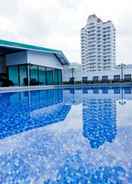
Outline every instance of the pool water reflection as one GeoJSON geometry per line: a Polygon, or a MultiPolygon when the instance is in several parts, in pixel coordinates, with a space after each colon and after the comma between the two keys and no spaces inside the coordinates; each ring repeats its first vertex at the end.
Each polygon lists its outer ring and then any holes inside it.
{"type": "Polygon", "coordinates": [[[126,87],[128,88],[94,88],[72,89],[59,89],[39,91],[0,94],[0,180],[0,184],[84,184],[132,184],[132,115],[131,111],[132,107],[132,88],[126,87]]]}

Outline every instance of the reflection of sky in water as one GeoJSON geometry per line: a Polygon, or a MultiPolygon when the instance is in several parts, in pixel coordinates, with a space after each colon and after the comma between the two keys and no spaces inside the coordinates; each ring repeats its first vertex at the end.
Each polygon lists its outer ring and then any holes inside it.
{"type": "Polygon", "coordinates": [[[0,164],[0,184],[64,184],[62,183],[71,184],[84,184],[88,183],[93,184],[131,184],[132,182],[132,126],[131,127],[132,117],[130,109],[132,108],[132,88],[127,88],[123,89],[118,88],[110,89],[105,88],[103,89],[86,89],[80,90],[71,89],[67,90],[52,90],[28,92],[0,94],[0,164]],[[126,103],[122,103],[125,99],[126,103]]]}

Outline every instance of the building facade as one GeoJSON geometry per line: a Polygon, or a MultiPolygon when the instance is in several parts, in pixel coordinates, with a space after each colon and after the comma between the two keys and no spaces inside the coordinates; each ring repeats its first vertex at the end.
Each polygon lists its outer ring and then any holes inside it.
{"type": "Polygon", "coordinates": [[[99,71],[110,70],[115,66],[116,58],[115,51],[116,53],[115,32],[115,28],[112,22],[110,21],[104,22],[95,15],[90,15],[88,18],[86,26],[81,29],[81,55],[82,65],[82,69],[84,72],[95,71],[99,71]]]}
{"type": "Polygon", "coordinates": [[[64,67],[63,74],[63,81],[69,82],[71,81],[71,77],[74,77],[74,81],[76,82],[80,81],[81,82],[87,83],[88,82],[102,82],[113,81],[118,82],[123,80],[126,81],[132,81],[132,65],[130,64],[126,65],[122,64],[120,65],[116,65],[113,69],[106,71],[108,70],[102,71],[96,71],[84,72],[82,69],[82,68],[81,64],[75,64],[75,63],[64,67]]]}
{"type": "Polygon", "coordinates": [[[16,86],[38,85],[46,85],[61,84],[63,76],[62,75],[64,67],[64,66],[69,65],[69,61],[67,59],[64,55],[62,51],[45,48],[36,46],[23,44],[19,43],[11,42],[3,40],[0,40],[0,74],[3,75],[7,76],[8,80],[9,80],[11,85],[16,86]]]}

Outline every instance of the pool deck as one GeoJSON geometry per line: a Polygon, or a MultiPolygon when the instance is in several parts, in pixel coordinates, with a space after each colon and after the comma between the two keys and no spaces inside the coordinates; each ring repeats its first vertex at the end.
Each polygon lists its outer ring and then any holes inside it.
{"type": "Polygon", "coordinates": [[[36,90],[40,90],[53,89],[57,87],[58,86],[51,85],[49,86],[25,86],[19,87],[21,86],[7,87],[0,87],[0,93],[13,92],[29,91],[36,90]]]}
{"type": "Polygon", "coordinates": [[[76,87],[74,88],[87,87],[93,87],[97,88],[104,87],[111,87],[109,88],[114,87],[132,87],[132,82],[128,82],[124,83],[105,83],[99,84],[101,83],[91,84],[72,84],[58,85],[38,86],[25,86],[19,87],[21,86],[7,87],[0,87],[0,93],[13,92],[29,91],[36,90],[45,90],[49,89],[64,88],[71,88],[76,87]]]}

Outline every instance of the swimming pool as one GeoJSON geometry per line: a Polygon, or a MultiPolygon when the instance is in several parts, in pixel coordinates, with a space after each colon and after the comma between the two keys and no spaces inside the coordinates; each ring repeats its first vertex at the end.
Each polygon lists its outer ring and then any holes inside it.
{"type": "Polygon", "coordinates": [[[1,93],[0,96],[0,184],[88,184],[132,184],[132,88],[128,87],[122,88],[88,88],[76,89],[72,88],[66,89],[57,89],[11,93],[1,93]]]}

